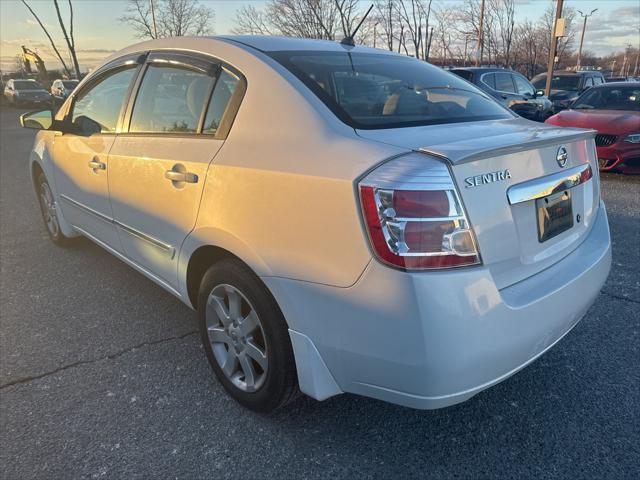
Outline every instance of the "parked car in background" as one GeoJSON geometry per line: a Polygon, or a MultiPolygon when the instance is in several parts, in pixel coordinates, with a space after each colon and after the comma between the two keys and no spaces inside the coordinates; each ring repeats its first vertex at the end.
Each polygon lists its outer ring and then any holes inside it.
{"type": "Polygon", "coordinates": [[[609,170],[627,173],[640,173],[640,82],[621,82],[597,86],[584,93],[573,103],[571,107],[549,118],[546,123],[559,126],[589,128],[597,130],[596,143],[599,165],[601,170],[609,170]]]}
{"type": "MultiPolygon", "coordinates": [[[[553,103],[553,111],[556,113],[566,108],[584,91],[593,86],[605,83],[605,79],[601,72],[588,70],[590,71],[558,71],[553,73],[549,98],[553,103]]],[[[546,87],[547,73],[542,73],[532,78],[531,82],[539,92],[543,92],[546,87]]]]}
{"type": "Polygon", "coordinates": [[[553,114],[552,103],[547,97],[536,92],[535,88],[523,75],[506,69],[475,67],[467,67],[463,68],[455,68],[449,71],[472,83],[491,95],[500,103],[509,108],[524,118],[537,121],[543,121],[553,114]]]}
{"type": "MultiPolygon", "coordinates": [[[[204,352],[221,385],[244,406],[266,412],[290,402],[301,391],[320,401],[346,391],[416,408],[438,408],[461,402],[516,373],[551,348],[579,322],[598,295],[610,269],[611,253],[607,213],[602,201],[592,131],[533,124],[495,102],[489,95],[458,77],[428,63],[391,52],[334,42],[276,37],[179,37],[147,41],[114,54],[84,80],[55,114],[44,110],[21,115],[22,126],[39,129],[28,163],[47,233],[55,244],[68,244],[71,236],[85,235],[196,310],[204,352]]],[[[523,391],[528,399],[537,389],[523,391]]]]}
{"type": "Polygon", "coordinates": [[[73,79],[69,80],[61,79],[57,79],[52,83],[51,90],[51,94],[58,100],[62,100],[66,99],[69,95],[75,88],[78,84],[78,80],[73,79]]]}
{"type": "Polygon", "coordinates": [[[4,89],[4,96],[11,105],[20,106],[33,106],[50,104],[51,100],[51,96],[42,85],[34,80],[11,79],[8,80],[4,89]]]}

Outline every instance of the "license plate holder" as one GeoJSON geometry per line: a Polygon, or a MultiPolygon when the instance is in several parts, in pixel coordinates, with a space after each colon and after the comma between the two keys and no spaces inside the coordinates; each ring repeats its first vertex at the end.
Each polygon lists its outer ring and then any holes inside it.
{"type": "Polygon", "coordinates": [[[552,238],[573,227],[573,218],[571,194],[571,190],[566,190],[542,198],[536,199],[536,209],[538,232],[538,241],[542,243],[552,238]]]}

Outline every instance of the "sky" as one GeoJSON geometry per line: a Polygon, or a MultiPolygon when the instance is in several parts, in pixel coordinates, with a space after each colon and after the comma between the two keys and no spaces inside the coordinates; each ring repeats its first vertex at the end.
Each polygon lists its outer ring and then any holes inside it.
{"type": "MultiPolygon", "coordinates": [[[[128,0],[73,0],[75,19],[74,23],[77,51],[82,70],[93,67],[111,53],[139,41],[130,26],[118,21],[125,11],[128,0]]],[[[640,40],[640,0],[565,0],[565,6],[588,12],[598,7],[597,12],[590,18],[585,37],[584,49],[603,55],[624,49],[627,44],[638,47],[640,40]]],[[[50,69],[59,67],[46,37],[29,12],[19,0],[0,0],[0,70],[5,71],[14,69],[16,54],[20,52],[20,46],[24,45],[37,51],[50,69]]],[[[203,4],[215,10],[214,34],[228,34],[233,27],[236,10],[247,3],[259,8],[263,7],[267,0],[199,0],[203,4]]],[[[64,45],[52,0],[27,0],[48,28],[60,50],[64,45]]],[[[516,19],[520,21],[527,19],[536,21],[553,0],[517,0],[516,19]]],[[[63,18],[67,18],[66,1],[61,1],[63,18]]],[[[435,0],[435,3],[459,3],[459,0],[435,0]]],[[[370,2],[362,0],[364,9],[370,2]]]]}

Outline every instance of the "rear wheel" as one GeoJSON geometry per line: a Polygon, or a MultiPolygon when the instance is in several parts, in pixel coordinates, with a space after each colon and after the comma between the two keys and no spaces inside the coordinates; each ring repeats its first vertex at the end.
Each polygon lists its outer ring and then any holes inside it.
{"type": "Polygon", "coordinates": [[[198,301],[198,313],[201,337],[208,360],[217,377],[229,394],[245,407],[258,412],[269,412],[288,403],[298,395],[296,368],[286,322],[275,301],[262,282],[245,266],[237,260],[227,259],[219,262],[209,268],[202,281],[198,301]]]}
{"type": "Polygon", "coordinates": [[[36,188],[41,212],[45,227],[50,238],[57,246],[68,246],[72,239],[63,234],[60,227],[55,199],[44,173],[40,173],[37,178],[37,183],[36,188]]]}

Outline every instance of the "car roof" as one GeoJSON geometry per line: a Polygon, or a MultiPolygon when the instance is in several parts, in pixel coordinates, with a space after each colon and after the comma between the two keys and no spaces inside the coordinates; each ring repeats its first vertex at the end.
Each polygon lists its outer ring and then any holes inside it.
{"type": "Polygon", "coordinates": [[[519,72],[512,70],[503,68],[495,67],[457,67],[450,70],[453,71],[465,71],[482,73],[487,72],[502,72],[520,74],[519,72]]]}
{"type": "Polygon", "coordinates": [[[246,35],[224,35],[222,36],[212,36],[208,38],[230,41],[254,48],[263,52],[286,51],[298,51],[302,50],[313,51],[328,51],[343,52],[348,51],[352,52],[397,55],[396,53],[386,50],[376,49],[358,45],[354,47],[343,45],[336,41],[308,39],[274,36],[246,35]]]}

